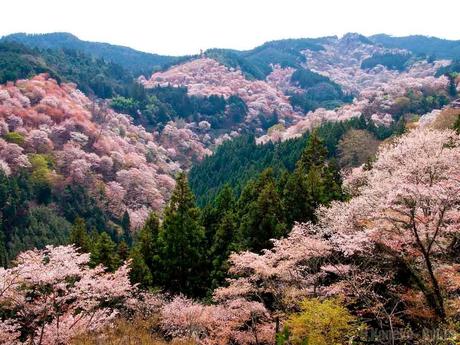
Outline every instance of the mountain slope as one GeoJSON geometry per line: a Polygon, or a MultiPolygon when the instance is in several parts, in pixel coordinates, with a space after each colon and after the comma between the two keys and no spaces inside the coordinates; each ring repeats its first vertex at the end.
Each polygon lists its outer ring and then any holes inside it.
{"type": "Polygon", "coordinates": [[[43,49],[70,49],[84,52],[89,55],[119,64],[132,72],[138,74],[145,71],[151,71],[159,68],[163,65],[173,62],[176,58],[170,56],[166,56],[138,51],[131,48],[122,46],[105,43],[84,41],[69,33],[28,34],[24,33],[17,33],[2,37],[2,41],[13,41],[18,42],[30,47],[35,47],[43,49]]]}
{"type": "Polygon", "coordinates": [[[18,79],[29,78],[41,73],[47,73],[53,78],[60,82],[71,82],[76,83],[79,89],[90,96],[96,96],[100,98],[110,98],[117,94],[125,95],[131,92],[134,82],[133,74],[116,64],[92,57],[82,52],[67,49],[60,50],[29,48],[19,43],[7,41],[0,41],[0,83],[4,83],[8,81],[14,81],[18,79]]]}
{"type": "Polygon", "coordinates": [[[426,36],[419,35],[415,35],[403,37],[396,37],[384,34],[369,36],[369,39],[376,43],[381,44],[386,47],[391,48],[407,49],[418,55],[433,56],[439,59],[460,59],[460,40],[449,40],[426,36]]]}
{"type": "Polygon", "coordinates": [[[272,65],[279,65],[284,68],[287,67],[299,68],[304,61],[305,63],[305,57],[301,52],[307,49],[318,51],[324,49],[319,43],[322,39],[312,39],[307,38],[303,39],[287,39],[267,42],[253,49],[246,51],[242,51],[227,49],[210,49],[205,52],[206,56],[215,59],[228,67],[239,68],[245,76],[251,79],[253,78],[261,80],[265,79],[273,70],[272,65]]]}

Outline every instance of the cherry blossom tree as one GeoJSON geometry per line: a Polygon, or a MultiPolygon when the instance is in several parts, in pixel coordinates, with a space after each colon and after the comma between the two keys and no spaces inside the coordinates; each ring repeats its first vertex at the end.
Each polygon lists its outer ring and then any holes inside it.
{"type": "Polygon", "coordinates": [[[0,304],[5,311],[10,311],[0,323],[0,333],[2,341],[7,338],[8,343],[29,344],[68,344],[70,339],[76,334],[90,330],[95,330],[107,324],[116,316],[125,299],[130,295],[134,288],[130,283],[128,275],[129,271],[126,264],[113,273],[106,273],[103,267],[88,268],[89,254],[81,254],[71,246],[63,246],[57,247],[49,246],[42,250],[31,250],[20,254],[16,260],[16,265],[8,269],[0,269],[0,304]],[[25,340],[20,343],[18,336],[25,340]]]}

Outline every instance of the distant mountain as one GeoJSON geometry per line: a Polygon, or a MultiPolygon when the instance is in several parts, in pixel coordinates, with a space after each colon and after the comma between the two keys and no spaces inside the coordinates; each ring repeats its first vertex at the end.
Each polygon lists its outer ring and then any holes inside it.
{"type": "Polygon", "coordinates": [[[210,49],[205,52],[206,56],[212,58],[229,67],[238,68],[242,70],[246,77],[262,80],[273,71],[271,65],[277,64],[283,67],[288,67],[299,68],[301,63],[305,62],[305,57],[301,52],[307,49],[315,51],[324,49],[319,43],[324,39],[314,39],[306,38],[304,39],[287,39],[267,42],[253,49],[245,51],[241,51],[229,49],[210,49]]]}
{"type": "Polygon", "coordinates": [[[415,35],[403,37],[396,37],[384,34],[379,34],[368,37],[374,42],[381,44],[388,48],[396,48],[409,50],[418,55],[432,56],[438,59],[460,59],[460,40],[447,40],[434,37],[419,35],[415,35]]]}
{"type": "Polygon", "coordinates": [[[25,34],[27,33],[17,33],[2,37],[0,41],[13,41],[21,43],[29,47],[35,47],[43,49],[70,49],[80,51],[97,58],[103,58],[104,60],[116,63],[135,74],[150,73],[164,65],[172,63],[177,57],[160,55],[138,51],[127,47],[105,43],[84,41],[69,33],[25,34]]]}
{"type": "Polygon", "coordinates": [[[115,95],[128,95],[135,86],[133,73],[114,63],[95,58],[83,52],[79,52],[69,49],[48,49],[30,48],[20,43],[9,41],[0,41],[0,84],[19,79],[29,78],[41,73],[47,73],[59,82],[72,82],[77,84],[79,89],[88,95],[95,95],[101,98],[109,98],[115,95]]]}

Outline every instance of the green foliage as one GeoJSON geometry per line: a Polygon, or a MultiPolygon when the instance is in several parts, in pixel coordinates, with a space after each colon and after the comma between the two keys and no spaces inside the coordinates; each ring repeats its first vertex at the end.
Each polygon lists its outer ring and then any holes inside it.
{"type": "Polygon", "coordinates": [[[333,163],[327,161],[328,153],[326,147],[316,131],[314,131],[308,140],[306,147],[297,163],[295,171],[291,175],[287,175],[283,193],[286,216],[289,226],[292,226],[295,221],[303,222],[316,220],[315,211],[320,204],[327,205],[333,200],[340,200],[344,197],[341,188],[341,181],[338,167],[333,163]]]}
{"type": "Polygon", "coordinates": [[[114,110],[131,115],[137,123],[141,124],[148,128],[161,128],[169,121],[179,118],[183,118],[190,122],[208,121],[214,129],[229,128],[245,119],[248,109],[243,100],[239,97],[234,95],[226,99],[222,96],[213,95],[207,96],[192,96],[188,95],[186,87],[176,87],[168,86],[145,89],[140,85],[138,90],[129,98],[119,96],[112,99],[111,106],[114,110]]]}
{"type": "Polygon", "coordinates": [[[460,115],[459,115],[456,120],[454,124],[453,128],[459,135],[460,133],[460,115]]]}
{"type": "Polygon", "coordinates": [[[451,75],[455,76],[457,73],[457,76],[460,72],[460,60],[454,60],[456,61],[452,61],[449,65],[441,67],[438,69],[435,75],[436,77],[440,77],[442,75],[451,75]]]}
{"type": "MultiPolygon", "coordinates": [[[[193,166],[189,173],[190,185],[197,198],[198,205],[203,206],[212,201],[225,184],[229,184],[233,188],[237,198],[247,182],[268,168],[272,168],[275,177],[280,177],[284,170],[293,171],[309,137],[309,133],[305,133],[302,137],[275,144],[271,142],[261,145],[257,145],[253,136],[242,136],[226,142],[219,146],[212,156],[207,157],[201,162],[193,166]]],[[[377,126],[361,117],[342,122],[329,122],[322,125],[316,131],[324,142],[330,158],[336,156],[338,144],[343,135],[351,128],[367,130],[375,136],[378,140],[382,140],[392,135],[395,130],[394,126],[389,127],[377,126]]]]}
{"type": "MultiPolygon", "coordinates": [[[[37,178],[33,169],[31,173],[23,171],[16,175],[8,177],[2,173],[0,175],[0,215],[1,219],[0,228],[0,258],[3,265],[8,264],[21,251],[35,247],[42,248],[46,245],[51,244],[57,245],[67,243],[71,227],[70,223],[63,213],[60,202],[52,203],[48,203],[51,201],[57,201],[55,195],[49,194],[47,198],[43,197],[43,190],[37,187],[37,178]]],[[[31,159],[35,164],[42,159],[31,159]]]]}
{"type": "Polygon", "coordinates": [[[319,74],[305,69],[298,69],[291,75],[291,81],[296,84],[300,87],[304,89],[308,89],[320,83],[334,83],[327,77],[319,74]]]}
{"type": "Polygon", "coordinates": [[[74,82],[85,93],[103,98],[111,97],[116,94],[126,95],[130,94],[133,82],[133,75],[120,66],[113,63],[91,57],[83,53],[68,48],[55,50],[51,49],[30,49],[18,43],[9,41],[0,41],[0,83],[4,83],[7,81],[14,81],[18,79],[29,78],[40,73],[47,73],[59,82],[74,82]]]}
{"type": "Polygon", "coordinates": [[[362,61],[361,66],[362,69],[371,69],[378,65],[384,66],[391,70],[403,71],[406,67],[411,58],[411,54],[384,53],[382,54],[378,53],[362,61]]]}
{"type": "Polygon", "coordinates": [[[359,332],[362,327],[357,320],[342,304],[338,299],[330,299],[322,301],[318,299],[306,299],[301,304],[301,312],[291,315],[285,324],[285,330],[278,338],[278,344],[309,345],[323,345],[348,344],[359,332]]]}
{"type": "Polygon", "coordinates": [[[110,105],[115,111],[126,114],[129,114],[133,116],[136,116],[137,111],[139,108],[139,102],[135,100],[132,98],[127,98],[122,96],[118,96],[113,98],[112,99],[110,105]]]}
{"type": "Polygon", "coordinates": [[[442,39],[434,37],[415,35],[403,37],[396,37],[383,34],[370,36],[371,41],[381,44],[388,48],[393,48],[406,49],[413,52],[415,55],[422,56],[436,56],[437,59],[460,59],[460,41],[442,39]]]}
{"type": "Polygon", "coordinates": [[[125,211],[121,220],[121,225],[123,232],[123,237],[122,237],[124,242],[129,245],[132,245],[131,225],[129,214],[127,211],[125,211]]]}
{"type": "Polygon", "coordinates": [[[24,145],[25,139],[23,134],[19,133],[12,131],[14,132],[9,132],[3,135],[4,140],[10,143],[12,143],[16,144],[20,146],[24,145]]]}
{"type": "Polygon", "coordinates": [[[96,229],[98,232],[107,231],[113,234],[115,233],[114,228],[109,226],[109,218],[99,206],[97,201],[94,196],[89,195],[83,186],[79,185],[70,185],[65,188],[63,192],[56,195],[56,200],[60,205],[65,218],[74,223],[77,217],[81,217],[85,220],[86,224],[89,229],[96,229]]]}
{"type": "Polygon", "coordinates": [[[111,62],[120,66],[136,75],[146,72],[150,74],[152,70],[157,69],[166,64],[176,62],[179,58],[148,53],[137,51],[131,48],[103,43],[83,41],[71,34],[66,33],[30,34],[18,33],[6,36],[2,38],[2,42],[18,42],[32,48],[37,48],[45,50],[70,50],[82,52],[96,60],[111,62]]]}
{"type": "Polygon", "coordinates": [[[57,214],[51,207],[41,206],[37,206],[28,210],[25,222],[25,229],[14,228],[10,237],[10,241],[8,244],[11,253],[17,253],[32,248],[43,248],[47,245],[59,245],[67,243],[71,227],[70,223],[65,219],[57,214]]]}
{"type": "Polygon", "coordinates": [[[57,188],[50,182],[49,173],[54,164],[51,156],[40,154],[30,154],[29,157],[32,167],[10,176],[0,173],[0,259],[1,265],[7,265],[19,252],[33,248],[42,248],[47,245],[58,245],[72,243],[85,252],[91,251],[98,240],[90,237],[88,229],[95,235],[99,232],[109,232],[118,240],[115,229],[119,227],[104,212],[98,205],[98,201],[94,197],[89,195],[86,189],[78,185],[71,185],[64,189],[57,188]]]}
{"type": "Polygon", "coordinates": [[[326,77],[306,69],[300,68],[293,73],[291,78],[291,82],[305,90],[305,91],[301,93],[297,92],[290,95],[289,99],[291,104],[295,108],[299,108],[304,112],[312,111],[320,107],[329,108],[334,108],[339,106],[346,102],[352,101],[353,97],[350,95],[344,95],[340,86],[326,77]]]}
{"type": "Polygon", "coordinates": [[[241,223],[240,230],[244,247],[252,251],[260,252],[263,249],[271,247],[271,239],[280,237],[286,234],[287,228],[285,221],[284,212],[281,198],[278,192],[275,180],[271,169],[267,169],[259,176],[257,180],[251,181],[245,187],[238,202],[238,217],[241,223]]]}
{"type": "Polygon", "coordinates": [[[135,246],[131,249],[129,257],[131,261],[130,264],[130,279],[132,283],[138,283],[141,287],[146,289],[152,286],[153,284],[152,272],[145,262],[145,258],[140,251],[140,247],[135,246]]]}
{"type": "Polygon", "coordinates": [[[456,83],[455,76],[454,74],[448,74],[449,82],[449,95],[452,97],[456,97],[457,95],[457,87],[456,83]]]}
{"type": "Polygon", "coordinates": [[[133,283],[138,283],[144,287],[149,287],[154,283],[158,284],[158,272],[160,268],[159,263],[160,258],[159,255],[159,238],[160,226],[158,217],[153,213],[151,213],[145,223],[142,229],[140,229],[137,235],[135,243],[130,253],[131,263],[131,269],[130,276],[133,283]],[[155,275],[155,281],[153,278],[155,275]]]}
{"type": "Polygon", "coordinates": [[[120,259],[118,255],[116,243],[114,242],[106,232],[101,232],[97,237],[97,239],[94,244],[93,250],[91,251],[90,262],[92,266],[96,266],[102,264],[108,271],[113,272],[120,266],[120,259]]]}
{"type": "Polygon", "coordinates": [[[443,93],[439,94],[423,94],[416,93],[411,90],[409,90],[405,96],[396,99],[391,111],[395,119],[399,119],[401,116],[409,114],[415,114],[422,115],[435,109],[440,109],[449,103],[449,99],[447,94],[443,93]]]}
{"type": "Polygon", "coordinates": [[[39,154],[30,154],[28,158],[31,165],[30,183],[39,201],[45,203],[50,203],[52,196],[50,177],[51,169],[54,165],[53,159],[49,155],[39,154]]]}
{"type": "Polygon", "coordinates": [[[85,221],[81,217],[77,217],[73,225],[70,233],[69,242],[77,247],[81,252],[86,253],[91,252],[92,247],[92,243],[86,227],[85,221]]]}
{"type": "Polygon", "coordinates": [[[245,51],[240,51],[228,49],[210,49],[205,52],[206,56],[212,58],[229,67],[238,68],[244,73],[247,78],[263,80],[266,76],[272,72],[272,65],[278,64],[283,67],[289,67],[300,68],[301,63],[306,62],[305,57],[300,51],[307,49],[315,51],[324,49],[316,39],[287,39],[268,42],[251,50],[245,51]]]}
{"type": "Polygon", "coordinates": [[[187,179],[185,173],[180,173],[176,180],[176,186],[169,203],[164,212],[164,218],[158,238],[160,250],[159,253],[159,261],[161,266],[157,268],[159,278],[158,282],[162,286],[173,292],[181,292],[191,296],[203,295],[206,290],[203,278],[206,274],[204,269],[205,265],[205,250],[204,245],[205,237],[205,233],[204,229],[200,223],[200,217],[199,210],[196,206],[194,197],[188,185],[187,179]]]}

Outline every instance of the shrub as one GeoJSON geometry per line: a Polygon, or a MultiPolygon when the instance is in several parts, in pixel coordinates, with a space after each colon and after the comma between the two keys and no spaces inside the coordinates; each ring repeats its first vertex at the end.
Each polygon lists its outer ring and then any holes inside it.
{"type": "Polygon", "coordinates": [[[336,299],[328,299],[322,301],[318,299],[305,299],[301,304],[301,312],[291,315],[285,325],[286,329],[284,333],[284,337],[289,339],[289,344],[328,345],[348,344],[349,340],[359,331],[360,326],[355,317],[351,315],[347,309],[342,305],[340,300],[336,299]]]}

